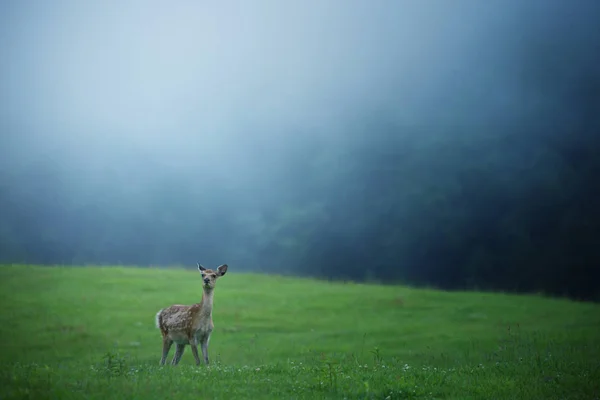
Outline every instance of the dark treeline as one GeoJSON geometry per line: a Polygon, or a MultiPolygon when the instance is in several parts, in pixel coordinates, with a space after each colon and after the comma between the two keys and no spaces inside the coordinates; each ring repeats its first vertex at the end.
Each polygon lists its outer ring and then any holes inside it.
{"type": "MultiPolygon", "coordinates": [[[[418,82],[391,79],[366,78],[355,102],[343,100],[342,85],[327,85],[337,74],[317,82],[331,90],[330,97],[315,95],[304,101],[273,97],[261,109],[253,97],[232,126],[216,121],[207,129],[186,96],[182,113],[138,125],[139,114],[115,111],[111,123],[90,122],[98,105],[77,112],[88,117],[60,117],[61,107],[36,119],[15,110],[39,92],[25,86],[3,95],[0,171],[0,262],[55,264],[193,265],[197,260],[208,266],[226,262],[235,270],[287,273],[337,279],[401,282],[451,289],[479,289],[545,293],[589,300],[600,300],[600,34],[598,6],[582,0],[578,14],[557,2],[539,3],[552,4],[552,23],[541,24],[541,13],[517,13],[510,28],[523,34],[503,37],[496,31],[483,36],[461,53],[457,47],[421,61],[429,67],[409,70],[418,82]],[[163,128],[152,128],[156,121],[164,122],[163,128]]],[[[10,79],[17,79],[25,68],[14,68],[10,79]]],[[[115,89],[107,95],[109,101],[122,95],[115,89]]],[[[388,51],[372,51],[373,58],[388,51]]],[[[55,101],[49,94],[44,105],[55,101]]],[[[103,108],[98,115],[112,115],[103,108]]]]}
{"type": "Polygon", "coordinates": [[[119,179],[107,172],[104,183],[97,183],[96,190],[74,195],[53,168],[31,169],[3,178],[0,253],[4,262],[56,263],[191,264],[197,259],[228,262],[242,270],[257,269],[342,279],[396,281],[435,285],[444,288],[478,288],[544,292],[590,299],[599,295],[600,233],[599,189],[600,149],[598,115],[585,115],[587,99],[581,98],[581,126],[565,126],[563,132],[549,131],[542,122],[536,135],[525,135],[520,127],[479,126],[483,130],[507,129],[510,135],[490,135],[475,143],[454,130],[452,141],[428,142],[412,138],[415,131],[445,127],[407,127],[376,124],[365,127],[364,140],[340,154],[331,149],[308,148],[287,166],[297,171],[282,169],[269,185],[285,184],[291,178],[294,189],[264,203],[259,192],[228,194],[226,190],[207,196],[203,189],[166,172],[152,176],[151,191],[136,169],[148,169],[147,163],[128,165],[126,154],[117,167],[129,170],[127,178],[119,179]],[[241,197],[233,208],[227,200],[230,195],[241,197]],[[569,136],[565,144],[559,139],[569,136]]]}

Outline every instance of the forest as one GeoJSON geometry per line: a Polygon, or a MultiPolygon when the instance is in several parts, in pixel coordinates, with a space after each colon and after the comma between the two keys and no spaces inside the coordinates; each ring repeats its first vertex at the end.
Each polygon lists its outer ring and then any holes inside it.
{"type": "MultiPolygon", "coordinates": [[[[230,46],[218,61],[199,62],[192,46],[171,50],[181,37],[176,36],[163,47],[148,50],[123,24],[116,33],[91,34],[82,16],[73,12],[66,26],[69,46],[60,47],[57,20],[44,19],[44,7],[29,16],[29,24],[7,23],[0,29],[18,39],[0,44],[11,61],[1,66],[0,154],[0,263],[163,266],[228,263],[233,271],[257,271],[344,280],[401,283],[441,288],[534,292],[600,301],[600,47],[599,6],[585,0],[565,13],[566,2],[531,2],[489,7],[503,15],[462,10],[433,31],[431,41],[414,45],[402,40],[376,41],[398,29],[389,13],[408,20],[400,11],[378,8],[367,13],[372,20],[361,34],[351,32],[365,10],[349,6],[337,24],[326,18],[315,19],[327,39],[306,38],[301,23],[292,23],[281,42],[251,48],[245,41],[276,40],[272,31],[259,37],[225,36],[230,46]],[[75,39],[80,32],[86,40],[114,45],[95,52],[75,39]],[[178,62],[159,64],[166,52],[178,62]],[[462,20],[477,16],[477,20],[467,27],[462,20]],[[274,46],[285,56],[272,56],[274,46]],[[345,44],[350,50],[331,52],[345,44]]],[[[323,11],[317,7],[299,17],[316,18],[323,11]]],[[[284,24],[276,12],[268,16],[280,30],[284,24]]],[[[10,16],[21,11],[3,6],[10,16]]]]}

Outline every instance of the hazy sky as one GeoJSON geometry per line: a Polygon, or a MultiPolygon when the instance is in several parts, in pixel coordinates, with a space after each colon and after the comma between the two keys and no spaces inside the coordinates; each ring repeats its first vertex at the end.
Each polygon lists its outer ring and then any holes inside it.
{"type": "MultiPolygon", "coordinates": [[[[159,194],[173,196],[214,196],[214,207],[272,208],[283,198],[305,198],[301,165],[310,152],[317,158],[326,154],[323,173],[333,176],[344,167],[344,151],[368,143],[370,130],[390,123],[408,128],[393,131],[420,143],[477,140],[487,135],[532,131],[543,125],[573,124],[579,110],[568,104],[570,93],[585,89],[586,79],[598,69],[600,4],[598,0],[425,0],[195,1],[20,1],[0,2],[0,179],[11,175],[9,190],[37,192],[40,182],[46,182],[48,191],[71,199],[109,198],[113,207],[126,201],[141,208],[159,194]],[[120,193],[120,200],[110,199],[111,192],[120,193]]],[[[523,156],[514,152],[495,165],[523,156]]],[[[332,192],[346,183],[331,182],[332,192]]]]}
{"type": "Polygon", "coordinates": [[[519,45],[555,24],[569,24],[564,0],[431,1],[183,1],[170,4],[154,1],[85,2],[60,0],[51,2],[36,1],[2,3],[2,40],[1,107],[4,121],[9,121],[13,133],[53,136],[51,142],[78,148],[92,145],[94,154],[104,142],[119,140],[120,146],[134,146],[150,155],[160,154],[175,163],[191,159],[204,160],[213,167],[224,158],[257,157],[248,147],[276,152],[288,147],[296,135],[316,135],[327,141],[355,122],[356,113],[387,112],[407,124],[468,118],[464,105],[479,101],[480,111],[514,108],[514,89],[520,85],[518,73],[519,45]]]}

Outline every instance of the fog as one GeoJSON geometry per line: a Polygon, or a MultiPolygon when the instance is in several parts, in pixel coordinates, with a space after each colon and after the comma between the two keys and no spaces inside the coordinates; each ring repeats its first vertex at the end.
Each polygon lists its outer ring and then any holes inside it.
{"type": "Polygon", "coordinates": [[[234,271],[258,270],[357,279],[400,280],[454,287],[476,284],[513,289],[598,293],[597,279],[584,291],[582,277],[563,288],[564,276],[587,275],[589,259],[600,260],[592,245],[600,219],[594,207],[577,203],[590,189],[597,170],[600,44],[600,3],[592,0],[402,1],[230,1],[226,2],[184,1],[173,4],[153,1],[83,2],[58,0],[10,2],[0,4],[0,45],[1,187],[0,258],[5,262],[84,264],[193,265],[198,260],[209,267],[228,262],[234,271]],[[550,285],[537,279],[556,257],[562,260],[550,285]],[[584,232],[564,221],[587,219],[594,227],[584,232]],[[500,284],[494,277],[500,266],[512,265],[500,284]],[[513,275],[523,265],[539,265],[519,278],[513,275]],[[544,215],[531,221],[531,211],[547,208],[544,215]],[[542,224],[560,215],[562,226],[542,224]],[[540,231],[557,235],[536,242],[540,231]],[[571,264],[582,266],[573,274],[571,264]]]}

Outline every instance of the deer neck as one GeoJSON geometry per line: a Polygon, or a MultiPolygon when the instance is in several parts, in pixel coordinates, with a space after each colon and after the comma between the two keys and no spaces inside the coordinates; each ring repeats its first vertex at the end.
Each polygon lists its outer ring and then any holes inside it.
{"type": "Polygon", "coordinates": [[[200,313],[205,316],[209,316],[212,314],[213,304],[214,294],[214,290],[205,288],[203,292],[203,296],[201,302],[200,313]]]}

